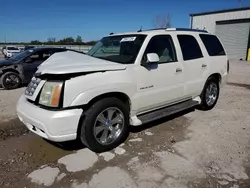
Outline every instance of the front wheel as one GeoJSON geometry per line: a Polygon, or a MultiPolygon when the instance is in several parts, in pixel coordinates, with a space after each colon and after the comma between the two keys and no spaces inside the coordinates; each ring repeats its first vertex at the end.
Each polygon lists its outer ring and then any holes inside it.
{"type": "Polygon", "coordinates": [[[18,88],[21,84],[21,80],[20,76],[16,73],[12,72],[6,72],[6,73],[2,75],[1,80],[1,84],[3,88],[8,90],[13,89],[14,89],[18,88]]]}
{"type": "Polygon", "coordinates": [[[219,81],[215,78],[212,77],[208,79],[204,87],[203,91],[201,95],[201,103],[198,109],[205,110],[210,110],[216,105],[217,101],[218,101],[220,88],[219,87],[219,81]]]}
{"type": "Polygon", "coordinates": [[[113,98],[105,98],[93,104],[83,115],[83,119],[78,136],[83,144],[93,151],[98,153],[108,151],[118,146],[125,141],[128,136],[129,132],[129,107],[124,103],[120,100],[112,97],[113,98]]]}

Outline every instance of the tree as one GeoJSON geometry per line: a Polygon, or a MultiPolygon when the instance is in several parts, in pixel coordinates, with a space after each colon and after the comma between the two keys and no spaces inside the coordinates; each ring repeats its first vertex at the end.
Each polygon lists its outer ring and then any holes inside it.
{"type": "Polygon", "coordinates": [[[91,41],[84,43],[87,45],[91,45],[92,46],[96,44],[98,42],[96,41],[91,41]]]}
{"type": "Polygon", "coordinates": [[[83,43],[82,38],[81,36],[77,35],[75,42],[78,44],[79,44],[83,43]]]}
{"type": "Polygon", "coordinates": [[[67,38],[64,38],[58,41],[59,44],[66,44],[64,45],[70,44],[74,44],[75,41],[74,38],[70,37],[65,37],[67,38]]]}
{"type": "Polygon", "coordinates": [[[157,15],[154,19],[153,23],[156,29],[157,28],[170,28],[172,25],[172,17],[170,13],[169,13],[165,15],[157,15]]]}
{"type": "Polygon", "coordinates": [[[56,38],[52,37],[51,37],[47,39],[47,43],[50,44],[55,44],[56,42],[56,38]]]}
{"type": "Polygon", "coordinates": [[[29,43],[35,45],[41,44],[41,42],[37,40],[34,40],[29,43]]]}

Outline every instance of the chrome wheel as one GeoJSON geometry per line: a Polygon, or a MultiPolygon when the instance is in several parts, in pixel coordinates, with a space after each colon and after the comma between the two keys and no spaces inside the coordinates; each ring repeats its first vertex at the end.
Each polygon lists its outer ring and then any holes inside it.
{"type": "Polygon", "coordinates": [[[212,106],[216,101],[218,96],[218,88],[216,84],[216,83],[213,82],[209,84],[206,90],[206,94],[205,99],[208,106],[212,106]]]}
{"type": "Polygon", "coordinates": [[[107,145],[113,143],[120,135],[124,127],[124,116],[122,112],[117,108],[113,107],[111,107],[104,110],[97,116],[94,126],[94,135],[97,142],[103,145],[107,145]]]}

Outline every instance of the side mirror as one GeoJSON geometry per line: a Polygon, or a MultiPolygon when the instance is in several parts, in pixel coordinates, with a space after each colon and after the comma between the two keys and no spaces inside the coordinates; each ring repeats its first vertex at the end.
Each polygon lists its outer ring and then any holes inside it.
{"type": "Polygon", "coordinates": [[[158,63],[159,61],[159,56],[155,53],[148,53],[147,56],[147,63],[146,61],[147,64],[154,63],[158,63]]]}

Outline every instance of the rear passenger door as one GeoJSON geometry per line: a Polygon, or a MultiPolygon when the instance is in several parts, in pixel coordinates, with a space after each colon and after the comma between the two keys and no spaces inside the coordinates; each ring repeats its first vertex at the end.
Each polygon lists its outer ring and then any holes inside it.
{"type": "Polygon", "coordinates": [[[204,81],[207,69],[207,63],[203,57],[203,53],[202,52],[199,44],[195,37],[192,35],[182,34],[178,34],[177,36],[180,46],[182,52],[183,60],[182,59],[183,66],[183,70],[185,83],[184,90],[184,96],[187,97],[193,97],[201,94],[202,89],[204,84],[204,81]]]}

